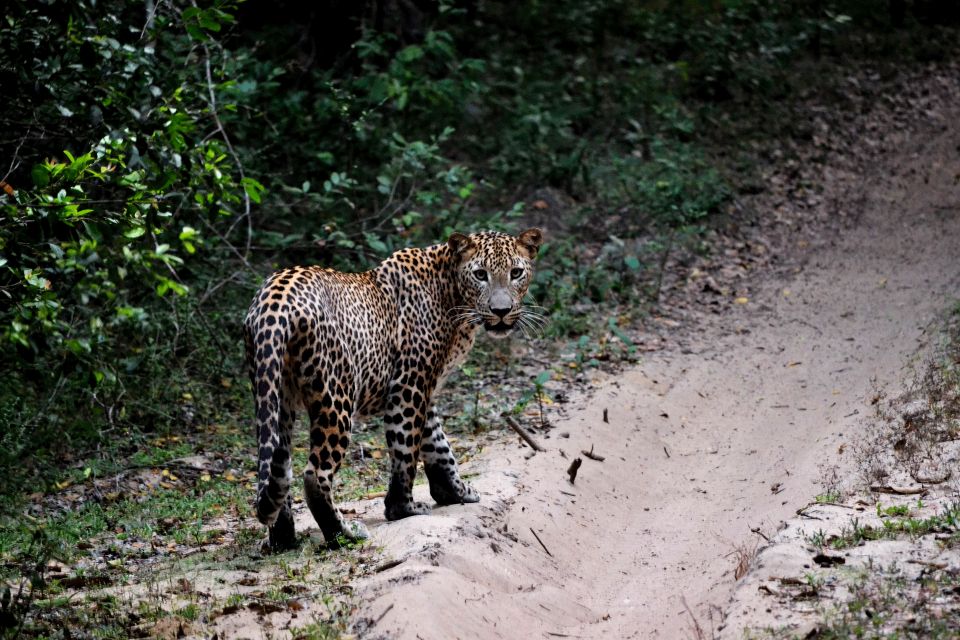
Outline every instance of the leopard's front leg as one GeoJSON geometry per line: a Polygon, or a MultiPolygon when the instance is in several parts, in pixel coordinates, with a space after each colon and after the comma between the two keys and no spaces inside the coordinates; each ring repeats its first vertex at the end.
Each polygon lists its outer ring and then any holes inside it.
{"type": "Polygon", "coordinates": [[[396,520],[415,515],[426,515],[432,511],[428,504],[413,501],[412,491],[420,453],[422,435],[426,419],[427,401],[423,376],[416,373],[411,373],[392,382],[384,418],[386,425],[386,444],[391,455],[392,469],[390,482],[385,500],[385,517],[389,520],[396,520]]]}
{"type": "Polygon", "coordinates": [[[445,505],[478,502],[480,498],[478,493],[468,484],[461,480],[452,449],[443,432],[441,421],[431,408],[427,414],[427,423],[422,435],[422,443],[420,449],[421,456],[424,462],[424,468],[429,482],[431,495],[439,505],[445,505]]]}

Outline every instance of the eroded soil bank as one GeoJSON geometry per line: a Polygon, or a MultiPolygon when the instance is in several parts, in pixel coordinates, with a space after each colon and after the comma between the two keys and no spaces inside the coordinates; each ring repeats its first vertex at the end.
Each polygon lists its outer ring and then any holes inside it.
{"type": "MultiPolygon", "coordinates": [[[[677,345],[645,356],[641,365],[602,382],[594,394],[569,402],[565,416],[554,415],[546,452],[534,454],[514,440],[489,450],[464,466],[483,496],[481,504],[436,509],[433,515],[385,524],[379,500],[362,502],[357,508],[386,554],[402,562],[355,585],[362,600],[359,629],[363,637],[442,639],[559,637],[670,638],[690,636],[695,618],[702,627],[736,635],[737,629],[724,628],[724,611],[736,585],[737,549],[756,544],[755,528],[769,535],[819,492],[825,467],[850,468],[841,453],[857,434],[877,388],[896,388],[911,357],[932,337],[928,329],[960,291],[959,113],[949,111],[957,96],[956,74],[934,72],[917,95],[890,97],[901,115],[884,121],[890,126],[864,130],[860,143],[875,150],[858,166],[825,164],[816,176],[825,195],[808,201],[811,219],[843,221],[792,237],[790,225],[781,225],[778,252],[788,257],[760,273],[737,279],[721,314],[690,310],[677,345]],[[573,457],[584,458],[574,486],[567,481],[566,471],[573,457]],[[580,451],[592,449],[605,460],[586,460],[580,451]]],[[[704,287],[695,268],[673,288],[704,287]]]]}

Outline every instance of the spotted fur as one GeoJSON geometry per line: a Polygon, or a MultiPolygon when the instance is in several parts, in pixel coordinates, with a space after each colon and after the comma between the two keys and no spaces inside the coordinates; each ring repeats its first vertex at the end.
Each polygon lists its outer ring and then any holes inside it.
{"type": "Polygon", "coordinates": [[[446,244],[399,250],[370,272],[354,274],[313,267],[294,267],[275,272],[258,291],[244,322],[246,354],[254,394],[259,451],[256,515],[269,529],[269,544],[277,550],[295,545],[290,492],[292,478],[291,445],[296,411],[305,408],[310,424],[310,454],[303,476],[305,499],[326,540],[333,545],[339,536],[358,540],[368,535],[360,521],[345,521],[333,501],[333,480],[349,444],[353,417],[383,413],[393,472],[384,505],[388,520],[429,513],[430,506],[413,500],[412,489],[418,461],[422,459],[433,499],[441,505],[479,501],[476,491],[461,480],[450,446],[432,406],[433,395],[448,374],[464,360],[481,325],[494,337],[504,337],[516,328],[536,328],[543,318],[521,303],[533,274],[533,262],[542,240],[540,231],[532,228],[515,237],[503,233],[453,234],[446,244]]]}

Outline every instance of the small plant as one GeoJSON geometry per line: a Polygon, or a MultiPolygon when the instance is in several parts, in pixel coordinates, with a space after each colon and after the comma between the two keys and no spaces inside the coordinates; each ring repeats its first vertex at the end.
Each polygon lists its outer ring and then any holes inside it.
{"type": "Polygon", "coordinates": [[[829,540],[830,544],[834,549],[839,550],[858,545],[867,540],[874,540],[879,538],[882,534],[872,527],[861,525],[858,518],[854,518],[850,526],[844,526],[838,536],[833,537],[829,540]]]}
{"type": "Polygon", "coordinates": [[[825,583],[825,578],[822,576],[812,572],[808,572],[804,574],[804,582],[815,591],[819,591],[825,583]]]}
{"type": "Polygon", "coordinates": [[[883,508],[880,503],[877,503],[876,509],[878,517],[883,517],[904,516],[908,515],[910,510],[908,506],[904,505],[896,505],[883,508]]]}
{"type": "Polygon", "coordinates": [[[815,502],[818,504],[832,504],[839,503],[843,498],[842,494],[838,491],[833,490],[820,494],[815,497],[815,502]]]}
{"type": "Polygon", "coordinates": [[[825,533],[821,528],[817,531],[808,537],[807,536],[807,541],[811,544],[819,548],[823,548],[827,543],[827,538],[825,533]]]}
{"type": "Polygon", "coordinates": [[[575,350],[574,361],[576,369],[582,369],[585,367],[594,367],[599,366],[599,360],[593,356],[596,350],[592,347],[590,335],[581,335],[575,344],[575,350]]]}
{"type": "Polygon", "coordinates": [[[188,621],[194,621],[198,619],[200,615],[200,606],[196,603],[190,603],[185,606],[178,611],[176,614],[188,621]]]}
{"type": "Polygon", "coordinates": [[[539,412],[539,420],[541,428],[545,428],[549,424],[545,417],[543,406],[544,392],[545,394],[544,386],[546,382],[550,380],[552,373],[549,371],[544,371],[537,376],[534,381],[539,412]]]}

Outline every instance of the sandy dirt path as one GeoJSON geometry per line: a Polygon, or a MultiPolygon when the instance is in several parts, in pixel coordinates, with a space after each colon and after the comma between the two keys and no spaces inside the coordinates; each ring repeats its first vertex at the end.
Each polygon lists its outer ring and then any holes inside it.
{"type": "Polygon", "coordinates": [[[367,638],[691,638],[691,611],[705,629],[722,627],[722,611],[734,587],[735,546],[754,543],[753,527],[769,533],[819,492],[823,466],[841,462],[838,451],[858,427],[877,386],[896,384],[910,358],[928,337],[927,328],[960,292],[960,153],[960,126],[932,126],[897,141],[902,151],[869,171],[847,217],[856,220],[850,227],[794,252],[789,266],[753,281],[750,301],[719,317],[703,314],[686,347],[648,355],[641,365],[604,382],[591,397],[577,399],[545,443],[549,450],[526,459],[529,450],[509,441],[466,465],[483,497],[479,505],[437,508],[434,515],[385,524],[380,503],[362,503],[362,514],[387,554],[404,561],[358,585],[367,638]],[[605,462],[585,459],[574,487],[565,480],[569,459],[592,446],[605,462]]]}

